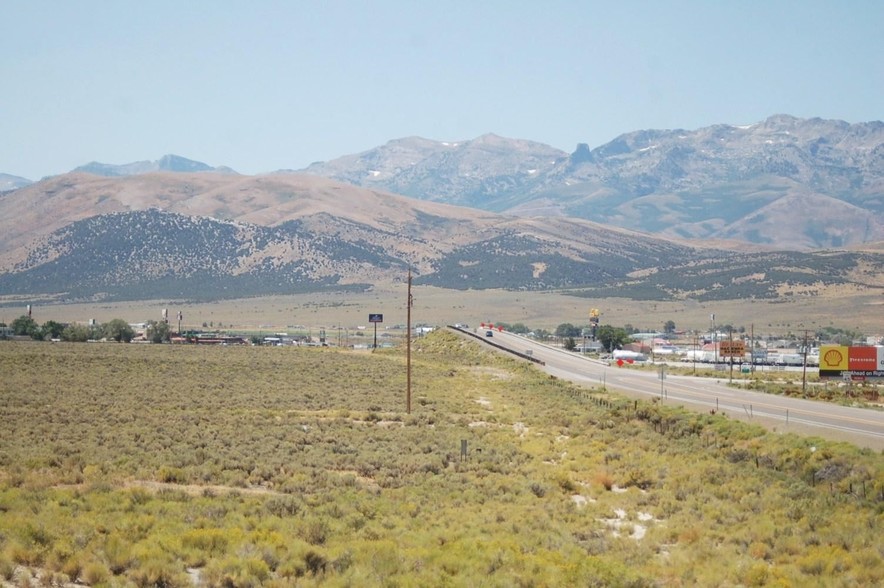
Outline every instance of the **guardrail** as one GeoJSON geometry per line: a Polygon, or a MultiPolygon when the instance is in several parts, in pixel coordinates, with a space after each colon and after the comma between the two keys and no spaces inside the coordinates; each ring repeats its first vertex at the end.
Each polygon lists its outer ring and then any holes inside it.
{"type": "Polygon", "coordinates": [[[496,343],[490,338],[478,335],[475,333],[453,325],[447,325],[446,327],[463,334],[470,336],[479,340],[486,344],[521,358],[535,363],[542,366],[546,366],[545,362],[536,358],[530,352],[520,352],[496,343]]]}

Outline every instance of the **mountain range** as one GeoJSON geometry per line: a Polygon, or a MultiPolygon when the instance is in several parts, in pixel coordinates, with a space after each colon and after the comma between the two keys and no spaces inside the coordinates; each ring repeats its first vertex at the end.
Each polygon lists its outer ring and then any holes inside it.
{"type": "Polygon", "coordinates": [[[727,239],[780,248],[807,250],[834,247],[851,247],[884,240],[884,122],[852,123],[777,115],[756,124],[742,126],[718,125],[696,130],[646,130],[625,134],[593,150],[583,143],[569,154],[539,143],[485,135],[471,141],[437,142],[419,138],[398,139],[366,152],[308,166],[300,172],[319,175],[363,187],[381,189],[418,198],[522,216],[561,216],[578,218],[665,236],[690,239],[727,239]]]}
{"type": "Polygon", "coordinates": [[[28,185],[32,183],[31,181],[25,178],[4,173],[0,173],[0,192],[14,190],[28,185]]]}
{"type": "Polygon", "coordinates": [[[416,138],[395,140],[374,150],[297,170],[250,177],[177,156],[118,166],[93,162],[72,172],[0,192],[0,304],[16,304],[23,300],[215,299],[334,289],[364,289],[400,278],[410,267],[417,283],[453,288],[565,289],[578,295],[665,299],[777,298],[785,292],[812,295],[825,288],[876,289],[884,288],[884,254],[879,252],[882,240],[882,124],[793,119],[781,116],[747,127],[716,126],[696,131],[645,131],[625,135],[595,150],[581,145],[571,155],[539,143],[486,135],[470,141],[445,143],[416,138]],[[866,251],[817,251],[814,246],[859,246],[866,251]]]}
{"type": "Polygon", "coordinates": [[[168,154],[155,161],[141,161],[120,165],[92,162],[75,168],[72,172],[81,172],[110,177],[135,175],[162,171],[187,173],[202,172],[237,173],[227,166],[213,167],[201,162],[192,160],[180,156],[168,154]]]}
{"type": "Polygon", "coordinates": [[[190,298],[212,298],[323,289],[327,287],[368,288],[374,283],[398,279],[411,267],[420,282],[459,288],[547,288],[587,282],[607,283],[637,268],[664,263],[674,257],[697,257],[691,246],[571,219],[522,219],[368,190],[317,177],[300,175],[238,176],[226,174],[150,174],[122,177],[103,177],[76,172],[46,180],[0,196],[0,294],[15,297],[39,294],[54,300],[125,298],[160,295],[190,298]]]}

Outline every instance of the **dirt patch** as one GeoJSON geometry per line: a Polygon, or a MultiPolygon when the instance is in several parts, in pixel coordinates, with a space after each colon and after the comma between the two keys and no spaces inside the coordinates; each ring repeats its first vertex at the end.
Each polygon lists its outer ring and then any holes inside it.
{"type": "Polygon", "coordinates": [[[211,494],[227,494],[232,493],[249,495],[274,496],[283,496],[287,494],[265,487],[240,487],[216,485],[181,484],[142,480],[132,480],[124,483],[122,489],[141,488],[155,492],[166,491],[176,491],[183,492],[192,496],[197,496],[211,494]]]}
{"type": "Polygon", "coordinates": [[[480,376],[489,376],[495,380],[511,380],[514,376],[509,372],[503,369],[487,366],[471,366],[470,371],[474,374],[480,376]]]}

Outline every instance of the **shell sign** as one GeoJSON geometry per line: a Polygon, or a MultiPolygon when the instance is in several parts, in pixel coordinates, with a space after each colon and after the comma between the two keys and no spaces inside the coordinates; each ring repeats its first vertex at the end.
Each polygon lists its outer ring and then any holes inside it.
{"type": "Polygon", "coordinates": [[[823,346],[820,350],[820,370],[848,370],[848,352],[849,348],[845,346],[823,346]]]}
{"type": "Polygon", "coordinates": [[[884,347],[878,346],[853,347],[829,345],[825,345],[820,347],[820,377],[877,378],[884,378],[884,347]]]}

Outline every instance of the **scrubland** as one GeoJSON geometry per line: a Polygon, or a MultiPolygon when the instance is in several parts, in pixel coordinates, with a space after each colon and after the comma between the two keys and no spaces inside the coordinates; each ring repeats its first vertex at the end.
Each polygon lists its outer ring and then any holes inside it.
{"type": "Polygon", "coordinates": [[[716,415],[695,414],[569,384],[441,331],[413,342],[412,411],[407,414],[405,349],[359,352],[334,349],[101,344],[0,343],[0,581],[10,585],[207,586],[868,586],[884,584],[884,458],[848,444],[774,433],[716,415]]]}

